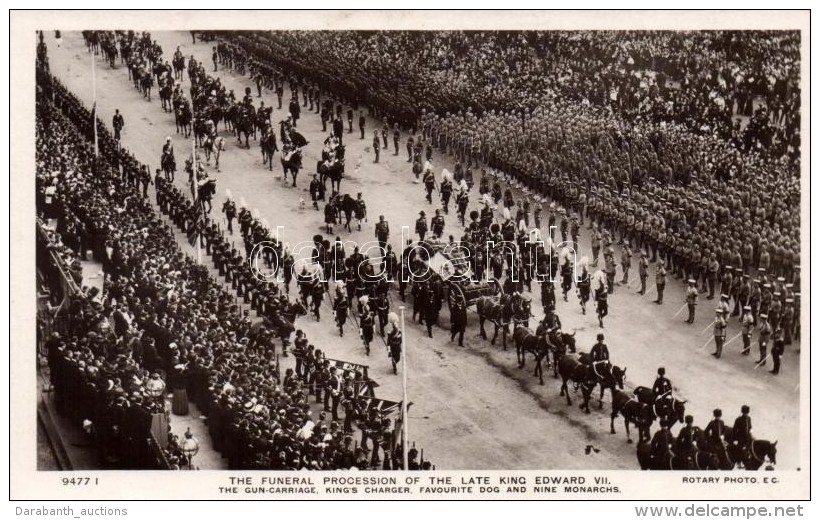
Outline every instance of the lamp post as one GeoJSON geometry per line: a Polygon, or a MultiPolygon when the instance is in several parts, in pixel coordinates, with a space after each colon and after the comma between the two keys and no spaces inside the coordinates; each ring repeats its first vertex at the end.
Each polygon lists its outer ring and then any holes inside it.
{"type": "Polygon", "coordinates": [[[409,469],[408,462],[408,450],[409,422],[407,414],[407,354],[405,338],[405,333],[404,306],[400,306],[402,349],[403,359],[402,364],[403,386],[402,414],[403,424],[402,446],[403,464],[403,468],[405,471],[409,469]]]}
{"type": "Polygon", "coordinates": [[[192,458],[198,453],[199,449],[199,444],[198,442],[191,432],[189,427],[184,434],[185,438],[182,443],[181,446],[182,451],[186,458],[188,465],[189,470],[193,470],[192,462],[192,458]]]}
{"type": "Polygon", "coordinates": [[[157,373],[152,373],[146,384],[146,391],[149,396],[155,399],[159,400],[162,396],[163,398],[166,387],[166,383],[161,379],[157,373]]]}

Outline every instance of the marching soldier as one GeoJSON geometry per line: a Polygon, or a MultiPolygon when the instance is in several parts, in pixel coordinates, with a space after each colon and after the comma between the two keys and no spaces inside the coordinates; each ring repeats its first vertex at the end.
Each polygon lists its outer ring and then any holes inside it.
{"type": "Polygon", "coordinates": [[[227,220],[227,229],[229,233],[233,234],[233,221],[237,216],[235,203],[229,198],[223,203],[222,211],[225,215],[227,220]]]}
{"type": "Polygon", "coordinates": [[[388,223],[385,219],[384,215],[379,215],[379,222],[376,223],[375,230],[375,237],[377,238],[382,256],[386,255],[387,242],[389,238],[389,227],[388,223]]]}
{"type": "Polygon", "coordinates": [[[115,115],[113,116],[112,125],[114,129],[114,137],[115,141],[119,142],[121,138],[121,131],[124,126],[124,118],[120,113],[118,109],[115,109],[115,115]]]}
{"type": "Polygon", "coordinates": [[[449,204],[452,193],[452,183],[449,178],[443,178],[440,187],[440,196],[444,211],[445,214],[449,214],[449,204]]]}
{"type": "Polygon", "coordinates": [[[416,233],[420,236],[419,241],[424,241],[425,235],[428,229],[427,224],[425,211],[420,211],[419,214],[420,215],[416,222],[415,229],[416,233]]]}
{"type": "Polygon", "coordinates": [[[337,285],[335,299],[334,297],[333,308],[335,312],[335,321],[339,329],[340,337],[343,337],[343,329],[347,318],[349,306],[348,300],[342,289],[342,285],[337,285]]]}
{"type": "Polygon", "coordinates": [[[313,307],[313,312],[316,317],[317,322],[320,321],[320,308],[323,300],[324,294],[324,289],[323,285],[318,278],[312,282],[311,294],[313,307]]]}
{"type": "Polygon", "coordinates": [[[402,343],[402,334],[400,329],[393,322],[393,329],[388,334],[388,338],[389,356],[391,360],[394,374],[397,374],[397,364],[401,361],[402,343]]]}
{"type": "Polygon", "coordinates": [[[608,294],[606,290],[600,290],[597,295],[596,302],[596,306],[599,323],[599,327],[603,328],[603,318],[608,315],[608,294]]]}
{"type": "Polygon", "coordinates": [[[463,339],[466,328],[466,323],[467,319],[466,308],[463,301],[456,299],[452,302],[451,311],[451,341],[453,341],[458,334],[458,345],[463,347],[463,339]]]}
{"type": "Polygon", "coordinates": [[[443,234],[445,223],[444,217],[441,214],[441,210],[436,208],[435,215],[431,222],[432,231],[434,238],[439,239],[443,234]]]}
{"type": "Polygon", "coordinates": [[[716,311],[716,315],[713,328],[715,345],[716,349],[712,355],[717,358],[721,357],[723,345],[726,338],[726,329],[727,325],[723,309],[717,307],[716,311]]]}
{"type": "Polygon", "coordinates": [[[423,177],[423,182],[426,192],[426,199],[430,205],[432,203],[432,193],[436,186],[435,181],[435,177],[432,169],[425,169],[423,177]]]}
{"type": "Polygon", "coordinates": [[[367,357],[370,353],[370,344],[373,340],[375,323],[374,322],[374,312],[368,307],[368,296],[364,295],[359,299],[362,304],[362,309],[360,321],[361,334],[365,347],[367,357]]]}
{"type": "Polygon", "coordinates": [[[589,273],[585,264],[583,267],[577,283],[579,301],[582,309],[582,314],[586,315],[586,305],[590,298],[591,282],[589,273]]]}
{"type": "Polygon", "coordinates": [[[695,309],[697,304],[698,296],[698,291],[695,280],[689,278],[688,283],[689,285],[686,291],[686,302],[688,309],[688,318],[684,321],[689,324],[694,323],[695,315],[695,309]]]}

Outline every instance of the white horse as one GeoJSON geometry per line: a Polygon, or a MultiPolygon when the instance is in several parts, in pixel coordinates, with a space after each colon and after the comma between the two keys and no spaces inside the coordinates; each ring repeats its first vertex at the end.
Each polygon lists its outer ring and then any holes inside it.
{"type": "Polygon", "coordinates": [[[214,155],[216,171],[220,171],[219,164],[220,153],[225,150],[225,142],[224,137],[212,137],[208,136],[203,144],[203,148],[206,156],[206,163],[210,164],[211,155],[214,155]]]}

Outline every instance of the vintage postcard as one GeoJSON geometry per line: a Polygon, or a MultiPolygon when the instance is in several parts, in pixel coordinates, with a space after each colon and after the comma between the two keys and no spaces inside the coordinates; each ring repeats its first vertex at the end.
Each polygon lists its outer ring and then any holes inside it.
{"type": "Polygon", "coordinates": [[[11,241],[11,499],[24,499],[713,500],[793,500],[809,498],[809,39],[809,12],[550,12],[296,11],[276,12],[28,11],[11,13],[11,241]]]}

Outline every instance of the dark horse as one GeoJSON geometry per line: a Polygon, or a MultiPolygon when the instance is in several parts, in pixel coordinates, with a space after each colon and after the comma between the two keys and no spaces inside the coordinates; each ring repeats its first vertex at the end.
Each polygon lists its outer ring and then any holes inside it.
{"type": "Polygon", "coordinates": [[[494,345],[499,329],[503,331],[502,338],[503,349],[506,350],[506,342],[510,324],[516,325],[520,323],[526,327],[528,320],[531,315],[530,308],[530,302],[517,295],[503,294],[498,301],[491,297],[483,297],[478,300],[476,306],[479,317],[481,338],[487,339],[484,323],[487,319],[495,325],[494,335],[490,343],[494,345]]]}
{"type": "Polygon", "coordinates": [[[331,182],[331,191],[340,192],[340,186],[344,171],[344,161],[338,160],[332,163],[319,161],[317,168],[317,170],[320,175],[320,180],[327,190],[326,183],[329,178],[331,182]]]}
{"type": "Polygon", "coordinates": [[[298,149],[287,152],[283,148],[283,153],[280,160],[283,168],[283,181],[287,181],[288,171],[292,174],[293,181],[291,186],[296,187],[296,180],[298,173],[302,166],[302,152],[298,149]]]}
{"type": "Polygon", "coordinates": [[[611,434],[615,434],[614,422],[619,414],[623,416],[628,439],[627,443],[632,443],[629,427],[630,423],[634,424],[638,430],[639,434],[639,441],[644,440],[648,441],[650,438],[650,428],[656,417],[651,406],[640,402],[636,397],[622,390],[613,390],[613,396],[611,418],[611,434]]]}
{"type": "Polygon", "coordinates": [[[639,464],[643,470],[715,470],[720,469],[720,464],[717,456],[713,453],[699,449],[695,449],[689,454],[678,454],[670,448],[664,451],[663,456],[653,456],[650,443],[644,439],[638,442],[637,451],[637,456],[639,464]]]}
{"type": "Polygon", "coordinates": [[[239,144],[242,145],[242,134],[245,134],[245,147],[249,149],[250,148],[249,141],[250,136],[253,136],[254,140],[256,139],[255,122],[252,111],[240,107],[235,115],[234,126],[234,131],[238,139],[239,144]]]}
{"type": "Polygon", "coordinates": [[[652,389],[642,386],[638,386],[633,392],[640,402],[652,406],[655,414],[659,419],[665,421],[670,427],[677,422],[684,423],[685,413],[685,406],[686,400],[682,401],[673,397],[662,399],[656,402],[652,389]]]}
{"type": "Polygon", "coordinates": [[[523,326],[515,326],[513,334],[513,340],[516,346],[516,353],[519,368],[523,368],[525,364],[526,353],[532,353],[535,360],[535,367],[533,375],[539,377],[540,385],[544,384],[543,380],[542,361],[547,355],[549,347],[545,334],[537,335],[527,327],[523,326]]]}
{"type": "Polygon", "coordinates": [[[171,154],[163,154],[161,158],[161,169],[165,175],[166,179],[173,181],[176,170],[176,164],[174,156],[171,154]]]}
{"type": "Polygon", "coordinates": [[[576,387],[582,389],[583,402],[580,406],[586,413],[590,413],[589,402],[593,388],[600,384],[603,391],[608,388],[615,392],[615,387],[623,388],[623,382],[625,370],[613,365],[606,361],[587,363],[582,362],[578,357],[564,355],[558,363],[558,370],[562,379],[562,383],[560,395],[566,395],[567,405],[572,405],[569,394],[568,381],[572,380],[576,387]]]}
{"type": "Polygon", "coordinates": [[[294,332],[295,328],[294,324],[296,317],[306,315],[307,309],[301,301],[297,301],[292,303],[289,302],[286,308],[281,308],[272,313],[271,319],[264,318],[262,323],[265,327],[273,330],[282,341],[283,351],[287,356],[286,349],[289,344],[290,335],[294,332]]]}
{"type": "Polygon", "coordinates": [[[216,191],[216,180],[210,179],[198,187],[197,193],[197,197],[203,211],[207,213],[210,213],[212,209],[212,199],[216,191]],[[204,209],[207,203],[207,210],[204,209]]]}
{"type": "Polygon", "coordinates": [[[278,151],[277,139],[275,133],[268,129],[261,135],[260,142],[263,160],[263,164],[269,166],[269,171],[272,171],[274,153],[278,151]]]}

